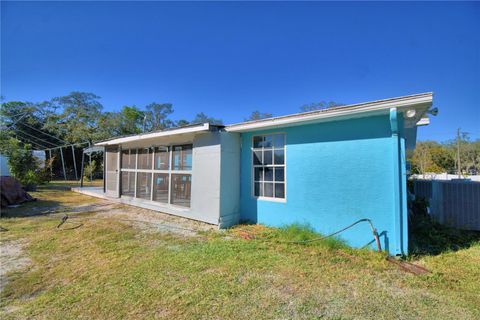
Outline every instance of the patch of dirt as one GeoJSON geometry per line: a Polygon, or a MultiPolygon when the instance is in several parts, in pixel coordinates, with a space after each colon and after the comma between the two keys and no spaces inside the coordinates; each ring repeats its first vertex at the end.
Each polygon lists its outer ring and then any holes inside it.
{"type": "Polygon", "coordinates": [[[152,210],[105,201],[103,201],[90,205],[83,205],[70,208],[65,212],[70,217],[69,222],[81,222],[85,217],[85,220],[92,219],[110,219],[132,224],[146,232],[157,232],[172,233],[183,236],[197,236],[201,231],[217,230],[216,226],[205,223],[184,218],[152,210]],[[86,212],[95,213],[95,216],[82,216],[86,212]]]}
{"type": "Polygon", "coordinates": [[[201,231],[215,230],[218,227],[204,223],[151,210],[123,205],[117,205],[117,207],[107,210],[102,210],[96,214],[100,217],[107,217],[115,219],[125,219],[122,221],[130,222],[148,232],[168,232],[184,236],[196,236],[201,231]]]}
{"type": "Polygon", "coordinates": [[[2,292],[9,280],[7,274],[12,271],[20,270],[31,264],[31,260],[23,255],[23,248],[24,244],[20,241],[6,241],[1,243],[0,258],[0,292],[2,292]]]}

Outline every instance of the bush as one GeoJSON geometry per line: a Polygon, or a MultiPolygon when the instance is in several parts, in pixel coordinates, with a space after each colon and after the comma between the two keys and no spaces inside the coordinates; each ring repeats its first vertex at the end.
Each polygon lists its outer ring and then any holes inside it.
{"type": "Polygon", "coordinates": [[[89,181],[91,181],[90,177],[94,177],[94,175],[96,168],[96,161],[94,160],[92,160],[91,165],[89,164],[84,167],[84,178],[88,180],[89,181]]]}
{"type": "Polygon", "coordinates": [[[33,151],[30,144],[20,145],[20,142],[16,138],[11,138],[2,142],[0,150],[5,154],[8,159],[8,163],[12,176],[16,178],[23,186],[33,186],[44,183],[49,181],[49,176],[48,172],[52,162],[51,160],[46,162],[45,166],[42,168],[37,158],[33,156],[33,151]]]}

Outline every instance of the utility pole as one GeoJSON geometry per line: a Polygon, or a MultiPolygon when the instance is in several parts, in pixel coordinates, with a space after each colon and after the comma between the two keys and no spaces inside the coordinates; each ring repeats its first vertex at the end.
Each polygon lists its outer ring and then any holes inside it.
{"type": "Polygon", "coordinates": [[[460,128],[458,128],[457,133],[457,170],[458,178],[461,179],[461,171],[460,154],[460,128]]]}

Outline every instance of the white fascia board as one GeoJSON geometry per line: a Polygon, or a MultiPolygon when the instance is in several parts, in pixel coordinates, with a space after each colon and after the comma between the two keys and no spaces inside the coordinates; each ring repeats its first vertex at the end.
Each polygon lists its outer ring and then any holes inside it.
{"type": "Polygon", "coordinates": [[[349,117],[357,117],[364,113],[365,115],[373,113],[380,113],[388,111],[392,108],[396,108],[402,112],[411,109],[428,109],[432,103],[432,93],[427,93],[416,95],[382,100],[334,108],[330,110],[302,113],[249,122],[230,125],[225,127],[225,130],[231,132],[239,132],[262,129],[299,124],[306,122],[311,122],[325,120],[334,120],[334,118],[349,117]]]}
{"type": "Polygon", "coordinates": [[[205,123],[200,126],[189,127],[170,130],[149,133],[119,138],[96,143],[95,146],[102,146],[115,145],[122,144],[130,142],[145,140],[154,138],[171,136],[189,133],[205,132],[210,130],[210,123],[205,123]]]}

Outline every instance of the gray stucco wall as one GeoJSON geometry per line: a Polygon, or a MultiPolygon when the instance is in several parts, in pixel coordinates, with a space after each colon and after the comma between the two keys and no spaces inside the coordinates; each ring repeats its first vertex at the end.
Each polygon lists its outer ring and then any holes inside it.
{"type": "Polygon", "coordinates": [[[231,226],[238,223],[240,218],[240,134],[216,131],[203,133],[192,136],[177,136],[173,139],[154,141],[144,144],[140,142],[135,142],[128,145],[121,145],[122,149],[137,148],[145,147],[154,144],[163,145],[193,143],[192,155],[192,178],[191,203],[190,208],[186,208],[122,195],[119,199],[120,202],[201,221],[217,225],[222,228],[231,226]]]}
{"type": "Polygon", "coordinates": [[[220,213],[219,226],[222,228],[229,227],[239,223],[240,217],[240,134],[236,133],[220,132],[221,150],[221,159],[220,164],[221,168],[220,191],[220,213]]]}
{"type": "Polygon", "coordinates": [[[220,135],[217,131],[198,135],[194,138],[193,143],[192,176],[191,206],[189,214],[191,218],[215,224],[218,224],[220,213],[220,160],[221,154],[220,135]]]}

